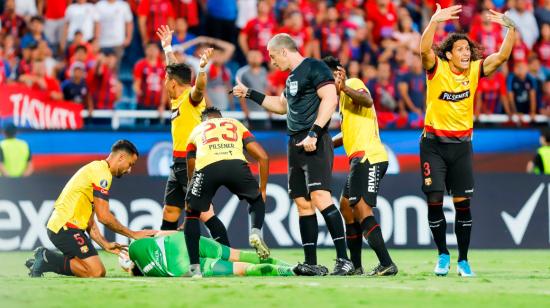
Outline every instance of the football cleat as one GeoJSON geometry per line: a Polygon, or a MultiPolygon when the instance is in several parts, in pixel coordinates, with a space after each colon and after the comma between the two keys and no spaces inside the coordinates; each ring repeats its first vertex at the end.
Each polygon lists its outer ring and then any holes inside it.
{"type": "Polygon", "coordinates": [[[450,255],[446,254],[440,254],[438,260],[438,261],[434,270],[435,275],[440,276],[446,276],[448,273],[450,269],[450,255]]]}
{"type": "Polygon", "coordinates": [[[261,259],[266,259],[269,257],[270,253],[269,249],[263,240],[261,236],[260,231],[259,229],[253,228],[251,231],[249,238],[249,242],[251,247],[255,248],[256,252],[260,258],[261,259]]]}
{"type": "Polygon", "coordinates": [[[358,267],[353,270],[355,271],[350,272],[349,275],[356,275],[360,276],[365,274],[364,271],[363,267],[358,267]]]}
{"type": "Polygon", "coordinates": [[[396,265],[393,263],[387,266],[384,266],[380,264],[378,265],[374,268],[368,273],[367,272],[367,276],[394,276],[398,273],[398,269],[396,265]]]}
{"type": "Polygon", "coordinates": [[[469,264],[467,260],[462,260],[457,263],[457,271],[459,276],[464,277],[472,277],[476,276],[474,272],[471,269],[469,264]]]}
{"type": "MultiPolygon", "coordinates": [[[[29,276],[34,278],[38,277],[42,277],[44,272],[43,268],[45,260],[44,259],[44,253],[46,249],[47,248],[41,247],[39,247],[34,250],[34,261],[30,269],[29,276]]],[[[26,266],[28,262],[27,260],[26,264],[26,266]]]]}
{"type": "Polygon", "coordinates": [[[297,265],[293,267],[293,272],[298,276],[325,276],[326,274],[322,267],[315,265],[311,265],[304,263],[298,263],[297,265]]]}
{"type": "Polygon", "coordinates": [[[331,275],[342,276],[351,275],[349,274],[355,270],[355,269],[352,262],[350,260],[342,258],[337,258],[336,261],[335,267],[331,275]]]}

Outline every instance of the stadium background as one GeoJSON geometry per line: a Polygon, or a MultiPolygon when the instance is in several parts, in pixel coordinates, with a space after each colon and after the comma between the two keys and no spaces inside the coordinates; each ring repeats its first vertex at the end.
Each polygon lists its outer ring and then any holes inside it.
{"type": "MultiPolygon", "coordinates": [[[[0,117],[2,124],[14,123],[21,129],[18,137],[28,142],[33,154],[34,174],[27,178],[0,178],[0,250],[29,250],[39,245],[52,246],[46,236],[45,223],[54,201],[67,179],[84,163],[105,157],[114,140],[124,138],[135,142],[142,155],[131,175],[113,184],[111,207],[118,218],[132,228],[159,228],[165,177],[172,157],[166,96],[162,95],[162,53],[158,47],[152,29],[164,22],[176,26],[174,44],[182,53],[179,58],[193,66],[195,56],[204,46],[215,46],[217,51],[209,71],[208,102],[248,124],[271,157],[271,177],[265,230],[268,243],[275,247],[300,247],[296,210],[286,192],[286,137],[283,118],[269,115],[248,102],[234,100],[226,95],[238,76],[269,93],[280,94],[286,76],[265,63],[265,44],[272,34],[288,31],[295,37],[305,55],[318,57],[328,55],[338,56],[352,75],[361,78],[372,92],[378,113],[382,139],[391,154],[391,172],[382,185],[378,213],[385,239],[390,247],[411,248],[432,248],[418,171],[418,142],[421,129],[425,89],[424,74],[414,68],[418,63],[416,48],[420,34],[435,5],[434,1],[406,0],[278,1],[168,0],[116,1],[117,16],[105,12],[106,1],[78,1],[67,8],[68,1],[0,1],[1,22],[0,41],[0,117]],[[52,34],[60,25],[68,28],[67,40],[52,34]]],[[[539,146],[540,129],[547,127],[550,96],[550,1],[491,1],[439,1],[443,7],[456,3],[464,5],[460,20],[442,25],[435,36],[438,43],[448,32],[465,31],[483,46],[486,54],[496,51],[502,39],[501,29],[484,23],[482,12],[489,8],[509,12],[518,24],[521,34],[508,65],[480,86],[476,103],[476,127],[474,135],[474,164],[477,186],[472,208],[477,222],[473,230],[472,243],[473,248],[548,248],[550,241],[550,188],[547,176],[525,175],[525,167],[539,146]]],[[[238,247],[245,247],[248,224],[246,209],[225,190],[215,198],[215,208],[228,227],[231,239],[238,247]]],[[[339,195],[347,169],[347,161],[342,149],[337,149],[335,161],[333,190],[335,198],[339,195]]],[[[320,245],[331,245],[321,218],[320,245]]],[[[338,131],[339,116],[335,115],[331,124],[332,134],[338,131]]],[[[446,215],[450,222],[453,214],[451,203],[446,199],[446,215]]],[[[450,245],[454,243],[453,224],[449,223],[448,238],[450,245]]],[[[127,240],[108,233],[108,237],[123,242],[127,240]]]]}

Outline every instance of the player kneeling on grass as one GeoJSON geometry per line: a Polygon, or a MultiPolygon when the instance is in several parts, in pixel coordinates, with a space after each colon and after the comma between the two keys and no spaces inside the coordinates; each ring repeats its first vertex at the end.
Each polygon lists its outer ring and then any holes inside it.
{"type": "Polygon", "coordinates": [[[31,277],[39,277],[46,272],[54,272],[62,275],[84,277],[105,277],[106,271],[90,239],[85,232],[105,250],[118,255],[124,247],[117,243],[107,241],[98,229],[94,216],[97,215],[99,221],[114,232],[135,239],[153,236],[157,231],[149,230],[133,231],[122,225],[109,210],[109,191],[113,176],[119,178],[130,172],[138,157],[138,152],[136,148],[129,140],[119,140],[112,146],[110,155],[104,160],[93,161],[77,171],[65,186],[55,203],[53,212],[47,224],[47,231],[49,239],[63,254],[51,251],[43,247],[38,247],[35,251],[33,260],[28,260],[26,264],[29,268],[31,277]]]}
{"type": "Polygon", "coordinates": [[[255,248],[261,258],[269,257],[269,251],[262,238],[260,230],[264,224],[266,192],[269,164],[268,156],[260,144],[256,142],[253,135],[237,120],[223,117],[218,109],[211,107],[204,110],[202,114],[203,122],[192,131],[188,141],[187,154],[188,176],[191,180],[186,198],[187,204],[184,234],[191,264],[190,269],[190,275],[200,275],[199,254],[200,227],[198,219],[201,213],[207,211],[214,196],[219,187],[224,186],[241,199],[246,199],[250,206],[249,211],[252,223],[249,239],[251,246],[255,248]],[[253,176],[244,155],[244,149],[259,162],[260,178],[260,186],[253,176]]]}
{"type": "MultiPolygon", "coordinates": [[[[185,276],[189,273],[190,261],[183,232],[175,231],[161,231],[156,238],[146,238],[135,241],[130,244],[128,251],[120,253],[119,263],[124,270],[136,276],[167,277],[178,277],[185,276]]],[[[307,276],[320,275],[315,268],[307,265],[300,264],[292,266],[283,261],[273,258],[260,259],[255,253],[233,249],[208,238],[201,236],[199,242],[200,270],[205,277],[218,276],[288,276],[303,275],[307,276]]]]}
{"type": "Polygon", "coordinates": [[[350,162],[350,172],[341,196],[340,209],[346,223],[346,234],[347,244],[355,270],[352,274],[363,274],[361,263],[362,234],[367,239],[370,246],[375,252],[380,262],[368,275],[373,276],[387,276],[396,275],[398,271],[397,267],[393,262],[385,246],[380,227],[373,214],[373,209],[376,205],[380,182],[384,176],[388,167],[388,158],[387,153],[380,139],[376,113],[370,93],[364,83],[356,78],[347,78],[345,70],[337,59],[333,57],[327,57],[322,59],[332,71],[335,79],[335,84],[339,97],[340,113],[342,117],[341,133],[333,138],[334,148],[343,145],[350,162]]]}

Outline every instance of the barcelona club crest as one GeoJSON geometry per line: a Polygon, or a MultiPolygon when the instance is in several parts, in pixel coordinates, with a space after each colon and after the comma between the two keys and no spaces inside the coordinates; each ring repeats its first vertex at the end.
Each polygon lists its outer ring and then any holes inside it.
{"type": "Polygon", "coordinates": [[[82,246],[80,247],[81,253],[85,254],[88,253],[89,249],[88,246],[82,246]]]}

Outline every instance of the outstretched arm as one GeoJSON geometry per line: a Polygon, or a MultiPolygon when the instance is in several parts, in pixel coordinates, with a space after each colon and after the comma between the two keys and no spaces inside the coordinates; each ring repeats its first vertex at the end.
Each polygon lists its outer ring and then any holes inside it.
{"type": "Polygon", "coordinates": [[[456,15],[461,12],[461,5],[456,5],[443,9],[441,7],[437,2],[436,4],[437,8],[428,25],[424,31],[421,38],[420,45],[420,49],[423,67],[425,70],[429,70],[433,68],[436,63],[436,55],[432,48],[434,36],[437,28],[437,23],[443,22],[454,19],[460,18],[456,15]]]}
{"type": "Polygon", "coordinates": [[[250,89],[242,84],[239,79],[236,79],[237,84],[230,93],[239,98],[248,98],[260,105],[267,110],[277,114],[287,114],[287,102],[286,98],[283,93],[279,96],[268,96],[256,90],[250,89]]]}
{"type": "Polygon", "coordinates": [[[168,65],[173,64],[178,62],[176,57],[174,54],[171,43],[172,42],[172,38],[173,30],[171,30],[169,26],[165,25],[164,26],[160,26],[157,30],[157,35],[161,41],[161,44],[165,54],[166,58],[166,65],[168,65]]]}
{"type": "Polygon", "coordinates": [[[209,61],[211,57],[213,52],[213,48],[207,48],[201,56],[199,66],[199,72],[198,72],[195,84],[191,91],[191,99],[195,102],[201,102],[204,97],[204,92],[206,91],[207,81],[207,76],[205,68],[209,61]]]}
{"type": "Polygon", "coordinates": [[[507,15],[491,10],[488,16],[490,21],[497,23],[507,28],[508,28],[506,35],[502,44],[499,51],[490,55],[484,60],[483,65],[483,71],[485,76],[488,76],[498,69],[498,67],[507,61],[511,54],[515,40],[516,31],[516,27],[514,23],[507,15]]]}

